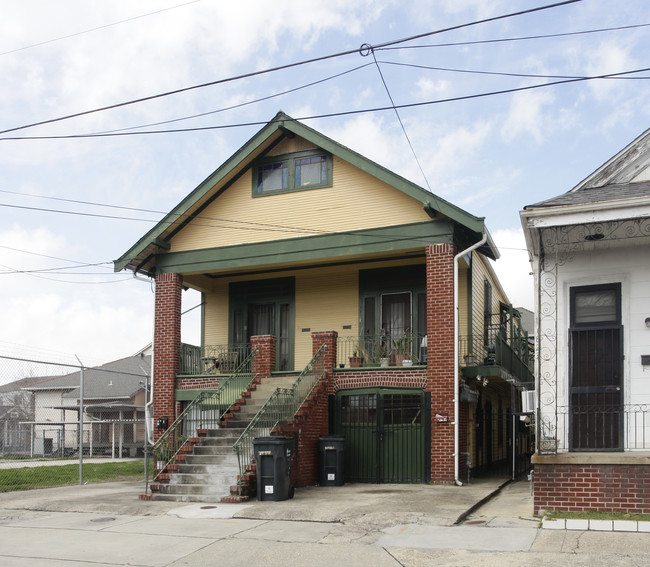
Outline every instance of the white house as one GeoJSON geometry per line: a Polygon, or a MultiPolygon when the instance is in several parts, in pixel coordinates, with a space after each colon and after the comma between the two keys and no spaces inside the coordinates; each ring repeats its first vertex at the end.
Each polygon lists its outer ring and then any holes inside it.
{"type": "Polygon", "coordinates": [[[572,190],[557,197],[525,207],[520,215],[535,276],[536,300],[537,451],[533,458],[535,469],[535,509],[582,510],[591,509],[650,513],[650,494],[645,488],[650,482],[650,130],[646,131],[572,190]]]}

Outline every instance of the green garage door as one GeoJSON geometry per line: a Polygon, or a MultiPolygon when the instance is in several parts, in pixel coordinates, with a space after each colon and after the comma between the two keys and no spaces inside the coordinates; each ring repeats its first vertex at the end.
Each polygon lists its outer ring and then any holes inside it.
{"type": "Polygon", "coordinates": [[[335,433],[345,437],[345,476],[347,482],[421,483],[429,480],[430,458],[428,394],[420,389],[366,388],[340,391],[336,394],[335,433]]]}

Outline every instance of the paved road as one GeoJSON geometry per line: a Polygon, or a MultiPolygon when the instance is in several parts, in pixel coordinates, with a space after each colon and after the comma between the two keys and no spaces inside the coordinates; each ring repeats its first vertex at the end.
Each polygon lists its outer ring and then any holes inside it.
{"type": "Polygon", "coordinates": [[[162,503],[142,503],[137,500],[138,487],[128,483],[52,489],[0,496],[0,564],[4,567],[100,567],[121,565],[162,567],[223,565],[238,566],[368,566],[414,567],[434,565],[498,567],[530,565],[543,566],[648,566],[650,546],[649,534],[586,532],[538,529],[539,519],[533,518],[528,483],[507,485],[495,498],[467,515],[468,511],[500,486],[446,487],[387,485],[347,485],[343,487],[301,489],[293,500],[284,502],[256,502],[245,505],[162,503]],[[459,518],[465,518],[462,524],[454,525],[459,518]]]}

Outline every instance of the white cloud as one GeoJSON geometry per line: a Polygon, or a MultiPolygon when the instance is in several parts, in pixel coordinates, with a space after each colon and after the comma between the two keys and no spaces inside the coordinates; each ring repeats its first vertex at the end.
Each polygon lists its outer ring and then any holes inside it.
{"type": "Polygon", "coordinates": [[[545,110],[551,107],[556,97],[549,91],[543,90],[519,92],[513,95],[512,100],[508,114],[501,129],[501,134],[505,140],[511,141],[519,137],[533,138],[538,143],[543,142],[549,125],[549,119],[545,114],[545,110]]]}

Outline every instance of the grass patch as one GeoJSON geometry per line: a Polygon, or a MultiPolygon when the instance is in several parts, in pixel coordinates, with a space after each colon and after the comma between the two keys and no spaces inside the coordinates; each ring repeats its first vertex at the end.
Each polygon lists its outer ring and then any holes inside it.
{"type": "MultiPolygon", "coordinates": [[[[69,465],[28,467],[20,468],[0,469],[0,492],[3,492],[79,484],[79,468],[78,463],[69,465]]],[[[132,480],[144,480],[144,460],[137,461],[97,463],[83,463],[83,483],[89,483],[132,480]]]]}
{"type": "Polygon", "coordinates": [[[644,521],[650,521],[650,514],[641,514],[618,512],[586,511],[580,512],[569,512],[552,510],[545,513],[544,517],[552,520],[557,519],[569,519],[592,520],[621,520],[644,521]]]}

